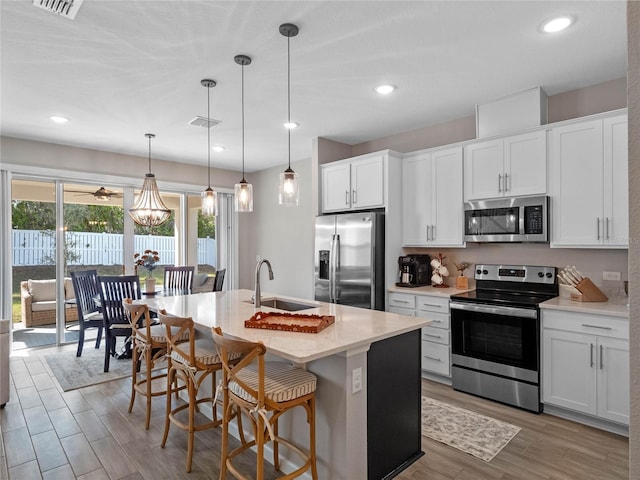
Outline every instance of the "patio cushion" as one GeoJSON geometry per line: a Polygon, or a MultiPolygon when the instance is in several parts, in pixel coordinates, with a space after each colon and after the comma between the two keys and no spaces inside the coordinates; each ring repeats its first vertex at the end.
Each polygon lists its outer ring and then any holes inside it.
{"type": "Polygon", "coordinates": [[[75,292],[73,286],[72,279],[69,277],[65,277],[64,282],[65,296],[65,300],[74,299],[75,297],[75,292]]]}
{"type": "Polygon", "coordinates": [[[56,301],[54,300],[47,300],[49,301],[45,301],[33,302],[31,305],[31,310],[34,311],[44,311],[55,310],[56,306],[56,301]]]}
{"type": "Polygon", "coordinates": [[[29,291],[33,297],[33,302],[40,302],[44,301],[55,300],[56,294],[56,283],[55,279],[43,280],[33,280],[29,279],[28,281],[29,291]]]}

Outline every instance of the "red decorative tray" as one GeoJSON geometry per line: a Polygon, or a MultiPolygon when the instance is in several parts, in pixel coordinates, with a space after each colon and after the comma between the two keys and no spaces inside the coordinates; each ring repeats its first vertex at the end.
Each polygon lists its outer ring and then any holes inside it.
{"type": "Polygon", "coordinates": [[[335,322],[335,317],[326,315],[322,316],[309,314],[293,314],[282,312],[264,312],[260,311],[244,322],[245,328],[254,328],[275,330],[299,332],[310,333],[317,333],[335,322]]]}

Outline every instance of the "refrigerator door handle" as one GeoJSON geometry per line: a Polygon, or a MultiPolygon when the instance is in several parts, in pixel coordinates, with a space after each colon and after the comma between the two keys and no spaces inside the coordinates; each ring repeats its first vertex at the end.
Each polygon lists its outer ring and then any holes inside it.
{"type": "Polygon", "coordinates": [[[335,234],[332,237],[330,255],[330,263],[329,286],[329,303],[337,303],[337,298],[336,277],[338,268],[339,250],[339,235],[335,234]]]}

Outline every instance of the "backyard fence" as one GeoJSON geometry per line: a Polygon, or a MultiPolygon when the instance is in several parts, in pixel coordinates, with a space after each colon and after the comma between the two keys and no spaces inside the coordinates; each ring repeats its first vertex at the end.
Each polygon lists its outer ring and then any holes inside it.
{"type": "MultiPolygon", "coordinates": [[[[120,265],[128,263],[133,263],[133,259],[123,260],[123,234],[79,232],[65,232],[65,255],[67,265],[120,265]]],[[[54,264],[56,256],[56,245],[54,231],[21,230],[12,230],[13,260],[13,266],[25,266],[54,264]]],[[[175,265],[175,237],[144,235],[134,235],[134,252],[141,253],[148,249],[158,252],[161,265],[175,265]]],[[[198,238],[197,242],[198,264],[216,265],[216,240],[209,238],[198,238]]]]}

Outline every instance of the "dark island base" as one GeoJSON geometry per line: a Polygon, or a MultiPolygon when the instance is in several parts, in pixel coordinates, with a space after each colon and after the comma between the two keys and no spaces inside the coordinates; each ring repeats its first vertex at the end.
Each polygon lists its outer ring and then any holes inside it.
{"type": "Polygon", "coordinates": [[[391,479],[424,454],[421,450],[421,333],[419,329],[411,332],[373,343],[368,351],[367,370],[367,402],[368,480],[391,479]]]}

